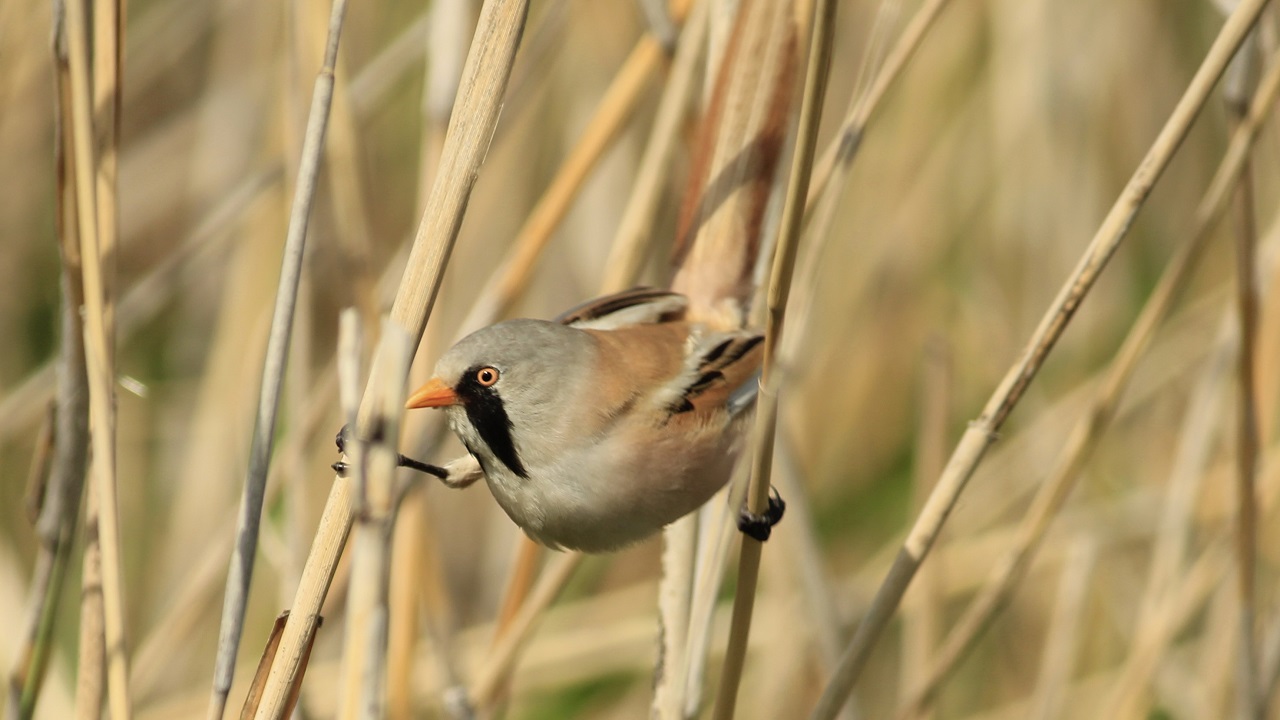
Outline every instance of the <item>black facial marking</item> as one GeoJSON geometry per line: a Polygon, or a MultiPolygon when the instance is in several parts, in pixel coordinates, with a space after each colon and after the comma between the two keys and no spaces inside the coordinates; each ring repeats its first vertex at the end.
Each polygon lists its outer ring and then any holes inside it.
{"type": "MultiPolygon", "coordinates": [[[[492,453],[517,476],[527,479],[528,474],[520,459],[514,444],[512,433],[513,426],[502,401],[495,387],[484,387],[477,381],[476,374],[483,366],[467,369],[455,390],[461,399],[468,418],[492,453]]],[[[479,460],[480,455],[473,453],[479,460]]]]}

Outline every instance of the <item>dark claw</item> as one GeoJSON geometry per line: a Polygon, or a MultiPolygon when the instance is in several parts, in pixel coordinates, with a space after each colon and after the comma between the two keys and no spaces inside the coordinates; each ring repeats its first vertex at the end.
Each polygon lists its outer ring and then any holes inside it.
{"type": "Polygon", "coordinates": [[[768,540],[771,534],[772,527],[781,520],[785,512],[786,504],[775,489],[771,487],[767,507],[764,513],[759,515],[751,513],[745,506],[740,511],[738,521],[739,530],[748,536],[760,542],[764,542],[768,540]]]}
{"type": "Polygon", "coordinates": [[[448,472],[446,469],[407,457],[403,455],[398,455],[398,466],[415,470],[423,473],[432,475],[443,480],[447,480],[448,476],[448,472]]]}
{"type": "MultiPolygon", "coordinates": [[[[403,455],[398,455],[397,465],[428,474],[447,480],[449,472],[443,468],[410,458],[403,455]]],[[[345,453],[346,442],[351,433],[348,425],[344,425],[335,436],[335,443],[340,453],[345,453]]],[[[345,477],[349,468],[348,464],[340,460],[330,467],[341,477],[345,477]]]]}

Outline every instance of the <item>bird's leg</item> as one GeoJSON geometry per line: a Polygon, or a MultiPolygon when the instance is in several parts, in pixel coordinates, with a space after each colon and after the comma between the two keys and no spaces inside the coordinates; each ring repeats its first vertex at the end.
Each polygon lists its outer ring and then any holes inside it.
{"type": "Polygon", "coordinates": [[[780,521],[785,513],[786,503],[771,485],[768,500],[768,505],[763,514],[755,514],[750,512],[745,505],[740,511],[738,519],[738,529],[748,536],[760,542],[764,542],[768,540],[771,534],[772,527],[780,521]]]}
{"type": "MultiPolygon", "coordinates": [[[[401,454],[397,454],[397,466],[404,467],[437,477],[452,487],[449,477],[450,473],[447,469],[407,457],[401,454]]],[[[335,443],[340,453],[345,453],[346,442],[350,432],[349,426],[344,425],[338,433],[335,439],[335,443]]],[[[339,476],[345,477],[349,467],[347,463],[340,460],[331,466],[339,476]]]]}

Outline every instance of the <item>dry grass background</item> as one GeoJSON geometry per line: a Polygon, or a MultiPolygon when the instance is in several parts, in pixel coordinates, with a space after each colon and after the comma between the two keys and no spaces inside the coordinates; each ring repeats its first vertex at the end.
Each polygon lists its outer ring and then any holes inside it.
{"type": "MultiPolygon", "coordinates": [[[[947,454],[1017,355],[1201,62],[1224,17],[1211,2],[952,0],[871,121],[827,234],[803,238],[795,291],[807,312],[793,316],[786,341],[798,349],[783,392],[777,470],[804,489],[765,552],[737,716],[747,718],[805,717],[814,704],[947,454]]],[[[299,152],[329,9],[300,3],[140,1],[127,7],[119,168],[117,467],[132,702],[138,717],[199,717],[208,699],[220,607],[299,152]]],[[[1237,716],[1239,602],[1229,535],[1236,526],[1235,224],[1218,223],[1065,506],[1007,607],[940,687],[931,718],[1105,717],[1121,688],[1135,688],[1135,717],[1222,718],[1237,716]]],[[[371,329],[388,305],[425,198],[478,3],[440,0],[428,5],[356,1],[347,10],[325,161],[313,215],[257,564],[232,706],[237,708],[276,613],[290,604],[331,479],[332,435],[341,422],[334,362],[340,308],[358,306],[371,329]]],[[[854,691],[862,718],[893,717],[921,681],[946,634],[1017,536],[1017,529],[1170,257],[1195,234],[1195,212],[1234,125],[1216,94],[970,485],[854,691]]],[[[0,10],[0,413],[0,669],[15,667],[38,547],[25,498],[52,387],[59,318],[51,3],[13,0],[0,10]]],[[[428,348],[451,338],[647,26],[639,3],[621,0],[543,0],[533,5],[494,143],[483,168],[428,332],[428,348]]],[[[454,493],[435,486],[409,497],[401,518],[391,594],[413,623],[391,627],[392,689],[392,717],[442,714],[444,691],[485,663],[519,534],[482,488],[454,493]]],[[[508,717],[632,718],[648,713],[656,648],[658,540],[586,562],[537,628],[512,673],[508,717]]],[[[1255,343],[1260,447],[1257,602],[1263,689],[1274,690],[1279,653],[1277,412],[1280,402],[1280,301],[1275,237],[1280,133],[1267,119],[1251,156],[1261,298],[1255,343]]],[[[665,82],[654,71],[546,248],[511,313],[545,317],[597,292],[665,82]]],[[[919,3],[847,0],[840,3],[819,151],[919,3]]],[[[80,574],[79,542],[54,620],[49,671],[36,717],[70,717],[75,706],[80,574]]],[[[332,717],[338,709],[347,582],[340,567],[302,692],[307,717],[332,717]]],[[[662,282],[694,132],[684,127],[657,211],[645,281],[662,282]]],[[[714,697],[732,594],[721,595],[705,694],[714,697]]],[[[1264,14],[1259,59],[1275,48],[1276,17],[1264,14]]],[[[407,438],[424,433],[422,418],[408,419],[407,438]]]]}

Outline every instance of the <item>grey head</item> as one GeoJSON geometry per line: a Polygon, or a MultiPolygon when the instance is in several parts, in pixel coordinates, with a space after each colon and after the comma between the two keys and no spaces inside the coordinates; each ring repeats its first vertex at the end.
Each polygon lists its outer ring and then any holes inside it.
{"type": "Polygon", "coordinates": [[[446,408],[450,425],[471,454],[477,458],[488,477],[504,472],[528,479],[530,468],[551,460],[546,456],[565,432],[567,408],[572,407],[580,388],[581,374],[571,371],[589,364],[593,350],[592,338],[580,330],[541,320],[519,319],[491,325],[463,338],[438,360],[434,376],[457,395],[457,402],[446,408]]]}

